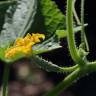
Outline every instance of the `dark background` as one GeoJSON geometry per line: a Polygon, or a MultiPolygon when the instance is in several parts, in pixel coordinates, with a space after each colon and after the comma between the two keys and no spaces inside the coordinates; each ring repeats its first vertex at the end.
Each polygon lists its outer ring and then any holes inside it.
{"type": "MultiPolygon", "coordinates": [[[[88,25],[86,28],[86,33],[88,40],[90,48],[90,53],[88,57],[89,60],[92,61],[96,59],[96,31],[95,33],[96,29],[96,23],[95,25],[96,19],[95,11],[96,9],[96,5],[95,0],[84,0],[86,1],[85,4],[85,22],[89,24],[88,25]]],[[[89,74],[86,76],[82,78],[73,84],[69,89],[70,90],[76,95],[74,96],[96,96],[96,72],[89,74]]],[[[52,52],[46,54],[42,54],[42,56],[46,59],[48,58],[50,60],[54,63],[55,63],[61,66],[65,66],[67,65],[69,66],[73,64],[73,61],[72,61],[68,51],[66,39],[62,39],[64,40],[61,40],[61,45],[63,45],[63,48],[56,50],[52,52]]],[[[65,76],[66,74],[62,75],[64,74],[59,75],[61,74],[52,73],[48,73],[49,78],[51,78],[56,84],[62,80],[65,76]],[[59,78],[61,79],[58,79],[59,78]]],[[[58,6],[65,15],[66,4],[65,0],[54,0],[58,5],[58,6]]],[[[4,62],[0,61],[0,83],[2,83],[2,79],[1,79],[2,77],[3,67],[3,63],[4,62]]],[[[10,81],[17,79],[15,77],[14,71],[11,67],[10,77],[10,81]]],[[[80,0],[77,0],[76,7],[77,12],[79,15],[80,11],[80,0]]],[[[77,43],[79,40],[78,41],[79,36],[78,35],[80,34],[77,34],[77,43]]]]}

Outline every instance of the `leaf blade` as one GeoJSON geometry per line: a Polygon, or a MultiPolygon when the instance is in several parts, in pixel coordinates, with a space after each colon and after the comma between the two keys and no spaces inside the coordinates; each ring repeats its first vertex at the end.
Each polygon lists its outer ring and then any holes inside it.
{"type": "Polygon", "coordinates": [[[59,9],[55,2],[51,0],[40,0],[40,3],[41,13],[44,19],[44,23],[46,32],[45,35],[46,33],[49,37],[50,36],[58,29],[59,30],[60,29],[64,29],[66,24],[65,20],[66,20],[64,15],[59,9]]]}

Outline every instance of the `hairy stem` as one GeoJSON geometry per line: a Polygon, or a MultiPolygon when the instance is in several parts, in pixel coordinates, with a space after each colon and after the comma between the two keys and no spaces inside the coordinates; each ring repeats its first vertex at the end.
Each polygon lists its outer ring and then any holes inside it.
{"type": "Polygon", "coordinates": [[[75,7],[76,0],[73,0],[73,13],[78,25],[81,25],[81,23],[78,16],[76,12],[75,7]]]}
{"type": "Polygon", "coordinates": [[[70,53],[70,54],[72,58],[75,62],[76,63],[80,65],[83,65],[85,62],[81,59],[75,44],[75,40],[73,30],[73,10],[72,12],[73,4],[73,0],[67,0],[67,19],[66,17],[67,21],[66,19],[67,23],[67,31],[68,45],[70,53]]]}
{"type": "Polygon", "coordinates": [[[84,26],[84,4],[85,0],[81,0],[81,27],[82,25],[81,32],[81,43],[84,43],[85,45],[86,50],[89,51],[89,47],[86,36],[84,26]]]}
{"type": "Polygon", "coordinates": [[[5,64],[3,76],[3,89],[2,96],[8,96],[8,83],[9,71],[9,67],[10,65],[9,64],[5,64]]]}
{"type": "Polygon", "coordinates": [[[61,70],[62,73],[67,72],[69,73],[74,71],[75,70],[80,66],[77,65],[75,65],[71,67],[61,67],[60,66],[61,70]]]}
{"type": "Polygon", "coordinates": [[[41,68],[49,72],[53,72],[62,73],[66,73],[64,72],[69,73],[70,73],[77,69],[78,67],[78,65],[76,65],[69,67],[61,67],[57,65],[52,63],[52,62],[46,60],[38,56],[34,55],[32,55],[31,61],[36,65],[41,68]]]}

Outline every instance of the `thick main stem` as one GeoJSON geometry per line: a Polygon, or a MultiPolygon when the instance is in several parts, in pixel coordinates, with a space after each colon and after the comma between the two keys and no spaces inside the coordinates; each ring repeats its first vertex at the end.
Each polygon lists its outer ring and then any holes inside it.
{"type": "Polygon", "coordinates": [[[8,96],[8,83],[9,71],[9,65],[7,64],[5,64],[3,76],[3,85],[2,96],[8,96]]]}
{"type": "Polygon", "coordinates": [[[85,62],[81,59],[75,44],[75,40],[73,30],[73,10],[72,12],[73,4],[73,0],[67,0],[67,16],[66,20],[67,24],[67,30],[68,34],[67,32],[68,44],[69,50],[72,58],[75,62],[76,63],[80,65],[83,65],[85,62]]]}

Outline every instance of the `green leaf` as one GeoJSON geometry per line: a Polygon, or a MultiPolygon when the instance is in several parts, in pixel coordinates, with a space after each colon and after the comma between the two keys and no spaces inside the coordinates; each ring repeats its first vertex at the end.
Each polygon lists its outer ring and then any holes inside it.
{"type": "Polygon", "coordinates": [[[40,0],[40,7],[39,5],[40,9],[40,10],[44,20],[44,22],[46,33],[44,33],[48,35],[48,36],[52,35],[55,31],[60,29],[64,29],[66,21],[65,23],[65,17],[61,11],[59,9],[55,2],[51,0],[40,0]]]}
{"type": "Polygon", "coordinates": [[[55,35],[53,36],[47,40],[39,44],[35,45],[34,45],[32,49],[33,49],[33,54],[39,54],[47,52],[54,50],[58,48],[62,48],[61,47],[59,43],[61,42],[59,42],[57,37],[55,35]]]}
{"type": "MultiPolygon", "coordinates": [[[[58,37],[59,38],[63,38],[67,37],[67,30],[56,30],[56,34],[58,37]]],[[[81,26],[77,26],[79,27],[75,27],[73,30],[75,34],[76,33],[80,31],[81,31],[81,26]]],[[[84,25],[87,26],[87,24],[84,25]]]]}
{"type": "Polygon", "coordinates": [[[17,3],[10,6],[9,7],[7,11],[6,12],[5,18],[5,22],[2,29],[3,29],[0,34],[0,47],[4,47],[10,45],[17,37],[21,37],[25,35],[26,31],[27,32],[34,20],[34,17],[36,13],[37,5],[37,0],[16,0],[17,3]]]}

